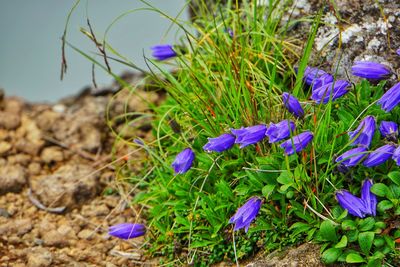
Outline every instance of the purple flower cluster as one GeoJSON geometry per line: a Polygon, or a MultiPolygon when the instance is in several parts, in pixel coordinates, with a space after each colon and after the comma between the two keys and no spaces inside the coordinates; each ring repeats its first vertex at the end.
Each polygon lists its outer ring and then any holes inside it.
{"type": "Polygon", "coordinates": [[[355,196],[346,190],[340,190],[335,193],[337,201],[341,207],[348,211],[349,214],[362,218],[368,215],[376,216],[377,197],[371,192],[371,188],[373,184],[372,180],[367,179],[363,181],[361,192],[361,198],[355,196]]]}
{"type": "MultiPolygon", "coordinates": [[[[345,172],[351,167],[355,166],[362,161],[364,166],[368,167],[372,167],[380,165],[384,163],[391,158],[400,166],[400,149],[391,143],[382,146],[371,152],[367,151],[372,141],[375,131],[376,125],[375,118],[372,116],[366,116],[360,123],[356,130],[348,133],[349,136],[352,141],[352,145],[357,145],[357,147],[346,152],[336,158],[336,162],[340,164],[338,167],[340,171],[345,172]]],[[[382,121],[379,128],[382,137],[393,142],[397,141],[398,131],[398,126],[395,122],[387,121],[382,121]]]]}

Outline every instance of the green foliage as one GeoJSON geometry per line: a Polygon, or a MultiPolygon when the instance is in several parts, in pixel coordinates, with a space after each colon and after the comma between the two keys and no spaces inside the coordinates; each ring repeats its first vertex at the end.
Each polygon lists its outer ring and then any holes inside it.
{"type": "MultiPolygon", "coordinates": [[[[388,114],[372,103],[382,95],[385,82],[372,85],[366,81],[359,82],[344,97],[323,106],[310,101],[310,89],[302,83],[304,69],[309,62],[314,37],[320,21],[319,14],[311,19],[309,39],[305,45],[287,36],[287,29],[297,22],[281,20],[288,2],[271,0],[269,6],[257,7],[254,1],[240,9],[229,0],[227,6],[220,6],[212,12],[201,12],[207,5],[200,0],[200,13],[195,21],[189,25],[179,24],[187,36],[180,41],[186,52],[174,60],[175,71],[171,72],[160,62],[149,60],[150,76],[159,88],[165,89],[168,95],[164,103],[154,108],[153,133],[156,140],[149,144],[139,145],[149,156],[142,174],[133,175],[128,169],[125,174],[141,191],[135,195],[133,204],[142,205],[150,230],[148,248],[152,255],[163,256],[166,262],[181,262],[192,263],[196,266],[208,266],[212,263],[225,260],[245,259],[261,250],[267,252],[308,241],[321,242],[321,259],[328,264],[338,262],[361,263],[367,266],[398,265],[399,250],[396,245],[400,237],[397,220],[400,213],[400,173],[391,161],[372,169],[358,165],[345,174],[337,171],[336,157],[351,148],[347,132],[356,128],[360,120],[367,115],[374,115],[378,122],[385,120],[399,121],[399,108],[388,114]],[[271,144],[266,141],[241,149],[237,146],[222,153],[206,153],[202,148],[209,138],[228,132],[232,128],[277,122],[287,118],[295,121],[297,127],[293,135],[309,130],[314,133],[313,143],[306,149],[296,155],[285,156],[278,144],[271,144]],[[356,218],[340,207],[334,197],[336,189],[346,189],[355,194],[359,194],[362,181],[368,177],[374,180],[372,191],[379,199],[376,217],[356,218]],[[252,196],[262,197],[264,202],[259,215],[247,233],[240,231],[234,232],[228,218],[252,196]],[[191,147],[196,153],[195,166],[185,174],[175,176],[170,166],[177,154],[186,147],[191,147]],[[300,99],[305,110],[304,118],[296,120],[282,105],[281,94],[289,91],[300,99]],[[234,31],[233,38],[226,32],[229,27],[234,31]],[[293,64],[299,64],[298,75],[294,70],[293,64]]],[[[373,140],[373,149],[383,142],[377,133],[373,140]]]]}

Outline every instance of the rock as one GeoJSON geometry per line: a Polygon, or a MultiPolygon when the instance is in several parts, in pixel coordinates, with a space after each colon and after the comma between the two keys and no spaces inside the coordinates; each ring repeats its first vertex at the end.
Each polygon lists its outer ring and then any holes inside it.
{"type": "Polygon", "coordinates": [[[266,256],[261,255],[256,258],[246,265],[246,267],[297,267],[322,267],[326,266],[320,261],[320,246],[310,243],[305,243],[298,247],[290,248],[286,250],[274,252],[266,256]]]}
{"type": "Polygon", "coordinates": [[[8,164],[0,168],[0,195],[10,192],[18,192],[22,190],[26,183],[26,176],[25,169],[18,165],[12,165],[8,164]]]}
{"type": "Polygon", "coordinates": [[[44,240],[44,245],[49,246],[60,247],[64,247],[68,245],[69,243],[64,234],[63,234],[56,230],[52,230],[45,232],[42,236],[43,242],[44,240]]]}
{"type": "Polygon", "coordinates": [[[21,236],[28,232],[32,229],[33,225],[32,224],[32,220],[29,218],[24,218],[26,219],[22,219],[12,220],[7,223],[0,225],[0,235],[5,235],[9,236],[13,234],[15,234],[19,236],[21,236]]]}
{"type": "Polygon", "coordinates": [[[29,164],[28,169],[29,175],[32,176],[40,174],[41,168],[41,167],[40,163],[36,162],[33,162],[29,164]]]}
{"type": "Polygon", "coordinates": [[[51,265],[53,261],[53,256],[51,252],[47,249],[40,247],[36,248],[33,248],[27,255],[27,266],[30,267],[44,267],[51,266],[51,265]]]}
{"type": "Polygon", "coordinates": [[[62,206],[70,209],[75,206],[79,206],[88,200],[96,196],[99,191],[99,175],[95,173],[93,168],[87,165],[79,164],[68,164],[61,167],[52,175],[43,175],[35,181],[32,181],[32,190],[44,205],[54,207],[60,207],[62,206]]]}
{"type": "Polygon", "coordinates": [[[0,144],[0,156],[2,156],[6,154],[12,147],[12,146],[9,142],[1,141],[0,144]]]}
{"type": "Polygon", "coordinates": [[[64,157],[62,149],[60,147],[52,146],[51,147],[47,147],[43,149],[41,153],[41,157],[42,161],[48,164],[52,163],[53,162],[59,162],[63,161],[64,157]]]}
{"type": "Polygon", "coordinates": [[[0,128],[3,128],[7,130],[14,130],[20,126],[21,124],[21,117],[17,114],[8,112],[0,111],[0,128]]]}
{"type": "Polygon", "coordinates": [[[26,154],[17,154],[8,157],[7,160],[9,164],[14,165],[18,164],[24,166],[24,167],[28,165],[31,161],[31,156],[26,154]]]}
{"type": "Polygon", "coordinates": [[[2,217],[9,218],[11,216],[8,212],[8,211],[2,208],[0,208],[0,216],[2,217]]]}
{"type": "Polygon", "coordinates": [[[96,233],[92,230],[88,229],[85,229],[83,230],[78,233],[78,237],[81,239],[89,240],[93,239],[93,238],[95,234],[96,233]]]}
{"type": "Polygon", "coordinates": [[[22,116],[22,124],[16,133],[18,139],[15,145],[17,149],[21,152],[34,156],[36,156],[39,152],[43,146],[45,142],[42,138],[42,134],[41,130],[37,127],[36,122],[32,120],[26,116],[22,116]]]}

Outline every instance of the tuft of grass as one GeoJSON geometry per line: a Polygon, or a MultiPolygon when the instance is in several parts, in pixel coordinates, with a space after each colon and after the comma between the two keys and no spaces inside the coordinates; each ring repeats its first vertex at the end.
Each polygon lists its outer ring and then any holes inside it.
{"type": "MultiPolygon", "coordinates": [[[[359,82],[342,98],[319,105],[310,100],[311,90],[303,84],[304,71],[309,62],[316,33],[321,20],[321,12],[312,18],[309,36],[305,44],[291,37],[290,29],[296,22],[285,17],[290,11],[291,1],[270,0],[267,6],[257,6],[255,1],[239,6],[237,1],[227,1],[227,5],[218,5],[210,10],[205,1],[199,1],[198,13],[193,23],[183,23],[144,1],[145,9],[158,13],[178,25],[184,34],[175,47],[180,55],[166,64],[147,58],[146,80],[152,79],[155,87],[167,91],[167,99],[159,106],[151,106],[154,115],[124,113],[108,119],[112,128],[113,120],[124,119],[127,126],[141,119],[152,118],[154,141],[147,143],[133,142],[136,137],[126,134],[124,130],[114,130],[118,140],[146,151],[147,157],[139,174],[131,171],[128,164],[120,167],[119,176],[133,184],[135,191],[133,205],[141,206],[148,221],[148,252],[154,256],[162,256],[167,265],[192,264],[196,266],[206,266],[219,261],[236,261],[248,258],[260,251],[268,252],[308,241],[321,243],[322,260],[327,263],[340,262],[395,266],[398,262],[399,252],[396,246],[400,237],[400,231],[395,224],[400,212],[400,174],[392,161],[375,168],[357,166],[344,174],[337,171],[336,157],[351,148],[347,132],[356,128],[360,119],[372,114],[378,121],[387,120],[399,121],[399,109],[387,114],[373,103],[384,93],[385,81],[373,86],[366,81],[359,82]],[[308,130],[314,133],[313,143],[302,152],[290,156],[284,155],[279,145],[264,141],[242,149],[236,146],[222,153],[207,153],[202,149],[208,138],[229,132],[233,128],[278,122],[284,119],[292,119],[296,124],[295,135],[308,130]],[[358,195],[361,183],[366,177],[373,178],[375,182],[372,192],[379,196],[378,215],[361,219],[352,217],[337,204],[334,196],[337,189],[346,189],[358,195]],[[262,197],[264,202],[259,215],[247,233],[240,231],[234,233],[228,222],[236,209],[252,196],[262,197]],[[189,146],[196,154],[195,165],[186,174],[174,175],[171,164],[178,153],[189,146]],[[287,112],[281,100],[282,92],[289,92],[299,98],[305,111],[305,118],[297,119],[287,112]],[[233,30],[233,37],[227,32],[233,30]],[[298,74],[293,70],[298,66],[298,74]]],[[[101,47],[126,65],[135,68],[134,64],[117,53],[104,39],[101,47]]],[[[72,45],[71,47],[105,70],[107,66],[72,45]]],[[[112,74],[134,96],[137,90],[112,74]]],[[[371,147],[376,148],[383,142],[377,133],[371,147]]]]}

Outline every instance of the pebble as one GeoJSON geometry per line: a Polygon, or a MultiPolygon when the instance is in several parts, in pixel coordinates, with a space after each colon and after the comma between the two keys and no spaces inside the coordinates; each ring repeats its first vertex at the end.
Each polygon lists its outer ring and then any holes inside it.
{"type": "Polygon", "coordinates": [[[62,149],[60,147],[52,146],[51,147],[47,147],[43,149],[41,153],[41,157],[42,161],[48,164],[51,163],[55,162],[59,162],[63,161],[64,157],[62,149]]]}
{"type": "Polygon", "coordinates": [[[49,231],[44,233],[42,236],[43,241],[46,246],[63,247],[67,246],[69,243],[69,242],[65,237],[65,236],[56,230],[51,230],[49,231]]]}
{"type": "Polygon", "coordinates": [[[25,169],[19,165],[13,165],[7,164],[7,165],[0,168],[0,195],[10,192],[18,192],[22,190],[26,183],[26,176],[25,169]]]}
{"type": "Polygon", "coordinates": [[[44,248],[38,247],[40,248],[36,248],[32,249],[32,251],[28,253],[27,258],[28,261],[27,266],[30,267],[46,267],[51,266],[51,265],[53,261],[53,257],[52,253],[48,250],[44,248]]]}

